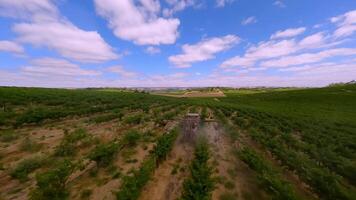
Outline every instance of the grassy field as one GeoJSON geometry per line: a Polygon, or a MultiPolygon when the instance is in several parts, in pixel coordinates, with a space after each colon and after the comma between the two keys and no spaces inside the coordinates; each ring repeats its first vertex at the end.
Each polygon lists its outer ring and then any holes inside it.
{"type": "Polygon", "coordinates": [[[262,91],[253,91],[250,93],[238,90],[225,92],[228,98],[222,98],[221,101],[248,107],[259,110],[286,116],[303,118],[307,118],[313,120],[324,120],[330,122],[334,122],[347,123],[351,125],[356,121],[356,113],[355,109],[356,103],[356,85],[350,85],[348,86],[332,87],[313,89],[298,89],[262,91]]]}
{"type": "MultiPolygon", "coordinates": [[[[339,199],[352,200],[356,198],[356,84],[322,88],[238,89],[220,89],[226,97],[200,95],[189,98],[180,98],[148,94],[143,92],[108,89],[53,89],[0,87],[0,184],[5,186],[0,188],[0,199],[138,199],[142,200],[157,199],[217,199],[221,200],[238,199],[339,199]],[[201,113],[200,136],[199,143],[182,143],[181,122],[188,111],[201,113]],[[216,120],[204,121],[208,116],[216,120]],[[149,191],[153,196],[145,194],[149,191]]],[[[210,89],[196,90],[197,93],[209,93],[210,89]]],[[[180,91],[173,95],[187,94],[180,91]]]]}

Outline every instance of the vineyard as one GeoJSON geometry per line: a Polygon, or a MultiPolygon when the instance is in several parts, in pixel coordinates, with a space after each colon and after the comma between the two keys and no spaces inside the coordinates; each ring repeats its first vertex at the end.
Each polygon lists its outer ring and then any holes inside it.
{"type": "Polygon", "coordinates": [[[215,96],[180,98],[130,90],[64,89],[14,88],[6,87],[0,88],[0,185],[0,199],[60,200],[64,199],[123,200],[215,200],[258,199],[296,200],[306,199],[347,200],[356,200],[356,85],[347,85],[314,89],[257,90],[219,89],[225,95],[215,96]],[[185,123],[188,113],[201,117],[192,142],[184,139],[185,123]]]}

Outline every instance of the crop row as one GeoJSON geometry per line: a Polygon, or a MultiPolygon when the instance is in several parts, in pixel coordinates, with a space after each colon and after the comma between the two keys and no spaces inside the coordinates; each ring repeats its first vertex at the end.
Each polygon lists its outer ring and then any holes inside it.
{"type": "MultiPolygon", "coordinates": [[[[304,181],[312,186],[315,192],[325,199],[353,199],[355,196],[355,192],[352,186],[345,184],[341,178],[330,171],[330,169],[319,161],[323,158],[321,155],[315,156],[308,155],[308,151],[302,151],[298,144],[302,144],[294,137],[292,137],[293,129],[292,122],[281,119],[277,121],[278,117],[272,117],[263,113],[249,112],[245,110],[237,110],[237,114],[233,117],[233,121],[241,128],[247,130],[255,140],[267,147],[279,160],[291,170],[294,170],[299,176],[304,181]]],[[[226,109],[222,111],[228,116],[231,116],[235,112],[231,109],[226,109]]],[[[314,145],[315,140],[303,140],[304,144],[314,145]]],[[[320,147],[320,149],[324,149],[328,147],[320,147]]],[[[306,126],[300,126],[299,129],[302,128],[306,126]]],[[[334,156],[339,157],[334,154],[334,156]]]]}
{"type": "Polygon", "coordinates": [[[209,147],[207,141],[203,138],[198,138],[201,139],[197,141],[194,154],[194,158],[190,166],[190,177],[185,180],[183,184],[183,190],[181,198],[183,200],[206,200],[211,199],[212,192],[214,188],[215,182],[212,176],[213,170],[209,163],[210,155],[209,147]]]}
{"type": "Polygon", "coordinates": [[[178,130],[175,129],[170,132],[159,137],[153,150],[146,160],[142,163],[139,169],[133,170],[132,174],[127,176],[123,176],[122,184],[120,189],[117,193],[116,196],[118,200],[133,200],[138,198],[142,189],[150,179],[153,172],[158,166],[162,162],[166,159],[166,157],[171,150],[175,140],[178,134],[178,130]]]}

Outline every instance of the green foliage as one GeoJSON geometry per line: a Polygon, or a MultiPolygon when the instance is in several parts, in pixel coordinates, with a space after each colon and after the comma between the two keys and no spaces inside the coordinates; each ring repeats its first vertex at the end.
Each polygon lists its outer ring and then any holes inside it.
{"type": "Polygon", "coordinates": [[[67,199],[69,193],[66,187],[68,178],[75,168],[75,166],[71,161],[65,160],[57,164],[57,167],[41,174],[37,174],[36,178],[37,184],[36,182],[37,187],[30,193],[30,200],[45,200],[49,199],[54,200],[60,200],[67,199]]]}
{"type": "Polygon", "coordinates": [[[184,200],[207,200],[211,199],[211,194],[214,187],[214,181],[212,177],[213,168],[208,163],[210,156],[209,148],[207,142],[202,140],[197,143],[194,155],[195,155],[194,159],[191,164],[190,168],[191,176],[183,182],[183,191],[181,199],[184,200]]]}
{"type": "Polygon", "coordinates": [[[156,145],[154,148],[153,153],[155,156],[157,160],[157,162],[161,162],[166,159],[167,153],[170,152],[174,142],[177,137],[178,133],[178,131],[179,130],[175,129],[170,132],[166,134],[165,134],[158,138],[156,145]]]}
{"type": "Polygon", "coordinates": [[[104,167],[102,166],[108,166],[112,161],[115,156],[119,150],[120,149],[120,145],[116,142],[114,141],[104,144],[100,144],[95,147],[90,153],[88,157],[89,157],[89,159],[97,162],[98,166],[104,167]]]}
{"type": "Polygon", "coordinates": [[[201,114],[201,119],[204,120],[207,118],[207,107],[203,107],[201,114]]]}
{"type": "Polygon", "coordinates": [[[136,130],[130,130],[126,132],[123,137],[120,143],[123,145],[131,146],[135,146],[140,139],[141,139],[142,133],[141,133],[136,130]]]}
{"type": "Polygon", "coordinates": [[[136,125],[141,123],[142,121],[143,123],[143,114],[137,114],[135,115],[127,116],[124,120],[125,123],[130,124],[136,125]]]}
{"type": "Polygon", "coordinates": [[[26,137],[20,144],[20,148],[22,151],[35,152],[40,150],[42,146],[38,143],[34,141],[29,137],[26,137]]]}
{"type": "Polygon", "coordinates": [[[101,123],[106,122],[116,119],[122,120],[120,119],[123,117],[123,113],[119,111],[115,111],[115,112],[99,116],[95,117],[90,119],[89,122],[96,123],[101,123]]]}
{"type": "Polygon", "coordinates": [[[117,200],[136,200],[139,196],[142,189],[145,184],[149,181],[153,171],[158,165],[166,156],[170,151],[175,140],[177,136],[177,130],[174,130],[169,133],[163,135],[158,138],[156,145],[151,155],[143,162],[138,170],[133,170],[132,175],[124,176],[122,181],[122,185],[120,189],[116,194],[117,200]]]}
{"type": "MultiPolygon", "coordinates": [[[[48,120],[54,120],[70,116],[81,115],[87,115],[101,112],[114,111],[116,117],[120,119],[122,115],[118,110],[125,107],[133,110],[138,109],[147,110],[153,104],[161,104],[166,103],[176,104],[174,99],[155,95],[151,95],[143,93],[135,93],[123,91],[117,91],[113,92],[108,90],[90,89],[79,89],[75,90],[59,89],[27,88],[4,87],[0,87],[0,109],[2,106],[6,112],[0,112],[0,126],[21,126],[28,123],[41,123],[48,120]]],[[[104,120],[106,120],[114,116],[112,115],[104,120]]],[[[97,119],[100,121],[105,119],[97,119]]]]}
{"type": "Polygon", "coordinates": [[[78,144],[78,142],[84,139],[89,137],[89,135],[85,129],[77,129],[70,133],[66,133],[65,131],[65,134],[59,146],[56,148],[55,153],[56,156],[74,156],[76,153],[76,148],[78,144]]]}
{"type": "Polygon", "coordinates": [[[122,181],[122,185],[120,189],[116,194],[117,199],[120,200],[133,200],[138,199],[138,198],[143,187],[150,179],[151,175],[153,171],[156,167],[156,161],[154,157],[150,157],[150,158],[143,162],[139,170],[134,170],[130,176],[124,176],[122,181]]]}
{"type": "Polygon", "coordinates": [[[28,180],[28,174],[29,174],[39,168],[44,164],[44,158],[37,156],[34,157],[25,159],[19,162],[16,166],[10,173],[11,177],[18,179],[23,182],[28,180]]]}
{"type": "Polygon", "coordinates": [[[264,185],[273,196],[274,199],[287,200],[293,200],[298,199],[291,185],[286,181],[282,179],[280,174],[279,174],[274,170],[272,168],[266,161],[253,150],[246,147],[238,153],[241,159],[249,165],[249,167],[256,171],[258,175],[258,178],[262,185],[264,185]]]}

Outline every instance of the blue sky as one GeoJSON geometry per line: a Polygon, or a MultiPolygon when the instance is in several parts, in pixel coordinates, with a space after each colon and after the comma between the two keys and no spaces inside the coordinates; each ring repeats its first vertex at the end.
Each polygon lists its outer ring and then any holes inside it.
{"type": "Polygon", "coordinates": [[[0,0],[0,85],[13,86],[64,87],[155,87],[226,86],[240,87],[253,86],[324,86],[330,83],[350,81],[356,78],[356,0],[330,0],[326,3],[322,0],[140,0],[0,0]]]}

